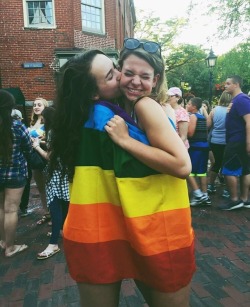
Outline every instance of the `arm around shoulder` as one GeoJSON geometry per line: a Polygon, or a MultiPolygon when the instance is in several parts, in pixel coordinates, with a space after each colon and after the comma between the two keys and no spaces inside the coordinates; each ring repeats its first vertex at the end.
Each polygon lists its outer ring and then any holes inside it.
{"type": "Polygon", "coordinates": [[[146,134],[151,146],[147,145],[136,140],[129,136],[128,132],[122,135],[117,136],[117,132],[124,122],[119,116],[115,116],[114,121],[109,122],[105,129],[109,134],[113,141],[140,161],[146,165],[162,173],[165,173],[183,179],[187,177],[191,170],[191,165],[188,153],[182,141],[168,120],[161,106],[156,102],[148,98],[143,98],[136,104],[135,111],[141,128],[146,134]]]}

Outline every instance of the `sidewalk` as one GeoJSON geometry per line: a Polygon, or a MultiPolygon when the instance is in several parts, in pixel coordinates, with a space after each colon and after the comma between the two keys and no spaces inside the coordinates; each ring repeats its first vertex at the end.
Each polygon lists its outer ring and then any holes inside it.
{"type": "MultiPolygon", "coordinates": [[[[215,207],[224,200],[219,195],[224,187],[219,187],[218,195],[211,195],[212,206],[207,206],[192,208],[193,225],[196,236],[196,254],[197,270],[192,281],[192,286],[190,307],[200,307],[204,306],[215,307],[223,306],[228,307],[245,307],[250,306],[250,209],[241,209],[230,211],[220,211],[215,207]]],[[[40,261],[36,259],[36,254],[44,249],[48,243],[48,239],[46,235],[50,228],[47,224],[37,226],[36,222],[41,216],[39,205],[39,195],[34,185],[31,190],[29,212],[28,216],[19,219],[17,236],[16,240],[18,244],[25,243],[29,245],[29,249],[12,258],[5,258],[1,251],[0,258],[0,307],[7,307],[80,307],[77,287],[68,272],[63,251],[48,259],[40,261]]],[[[122,285],[121,297],[119,307],[148,307],[139,293],[132,280],[125,280],[122,285]]],[[[60,240],[59,244],[62,251],[62,244],[60,240]]]]}

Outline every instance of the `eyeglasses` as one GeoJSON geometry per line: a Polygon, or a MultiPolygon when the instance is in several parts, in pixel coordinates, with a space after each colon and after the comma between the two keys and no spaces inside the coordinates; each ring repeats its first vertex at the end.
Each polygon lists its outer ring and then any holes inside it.
{"type": "Polygon", "coordinates": [[[142,42],[137,39],[133,38],[127,38],[125,39],[124,40],[124,46],[126,49],[133,50],[138,48],[142,46],[142,48],[146,51],[150,53],[157,53],[158,49],[161,57],[161,48],[160,44],[159,44],[155,42],[150,41],[142,42]]]}

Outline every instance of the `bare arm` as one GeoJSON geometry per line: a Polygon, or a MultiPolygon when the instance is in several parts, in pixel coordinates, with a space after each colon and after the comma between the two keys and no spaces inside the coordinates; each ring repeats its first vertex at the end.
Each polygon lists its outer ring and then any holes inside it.
{"type": "Polygon", "coordinates": [[[49,160],[49,153],[44,150],[40,147],[40,142],[39,138],[35,138],[34,140],[33,138],[33,143],[32,145],[33,147],[44,159],[49,160]]]}
{"type": "Polygon", "coordinates": [[[183,142],[185,142],[187,140],[187,136],[189,123],[184,121],[179,121],[181,122],[178,122],[179,131],[179,135],[183,142]]]}
{"type": "Polygon", "coordinates": [[[250,114],[248,114],[244,116],[243,117],[246,123],[246,150],[249,156],[250,154],[250,114]]]}
{"type": "Polygon", "coordinates": [[[211,128],[213,124],[213,120],[214,110],[212,110],[208,116],[207,121],[207,126],[209,130],[211,128]]]}
{"type": "Polygon", "coordinates": [[[188,137],[192,137],[194,134],[196,127],[197,121],[197,117],[193,114],[190,115],[190,120],[188,128],[188,137]]]}
{"type": "Polygon", "coordinates": [[[146,145],[130,137],[125,123],[123,119],[117,115],[108,122],[105,128],[113,141],[136,158],[148,166],[160,172],[172,175],[179,178],[186,178],[189,174],[191,170],[191,165],[188,153],[182,141],[167,119],[165,114],[161,106],[153,100],[145,97],[136,103],[135,110],[141,127],[145,132],[150,142],[151,146],[146,145]]]}
{"type": "Polygon", "coordinates": [[[203,107],[201,107],[203,116],[207,119],[208,117],[208,113],[205,107],[201,106],[203,107]]]}

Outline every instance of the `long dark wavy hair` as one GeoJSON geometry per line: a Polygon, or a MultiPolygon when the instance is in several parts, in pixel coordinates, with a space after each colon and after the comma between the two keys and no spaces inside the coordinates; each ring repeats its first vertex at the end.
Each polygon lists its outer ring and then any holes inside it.
{"type": "Polygon", "coordinates": [[[12,127],[13,119],[11,116],[11,112],[15,105],[15,100],[14,96],[7,91],[5,90],[0,89],[0,143],[0,158],[3,162],[4,164],[9,162],[8,161],[10,160],[12,151],[13,149],[13,138],[12,127]]]}
{"type": "Polygon", "coordinates": [[[53,122],[52,129],[51,152],[48,170],[49,172],[49,177],[51,177],[54,170],[59,168],[59,159],[62,166],[62,176],[67,174],[71,182],[73,179],[75,162],[75,158],[80,140],[81,132],[81,128],[83,124],[88,118],[90,107],[93,102],[93,97],[98,90],[96,80],[91,73],[92,62],[96,55],[105,53],[99,50],[89,50],[82,54],[72,57],[62,68],[57,87],[57,96],[55,104],[56,109],[53,122]]]}
{"type": "Polygon", "coordinates": [[[43,116],[45,132],[45,137],[47,141],[48,133],[52,128],[53,120],[54,120],[55,108],[51,106],[45,108],[44,109],[41,114],[43,116]]]}

